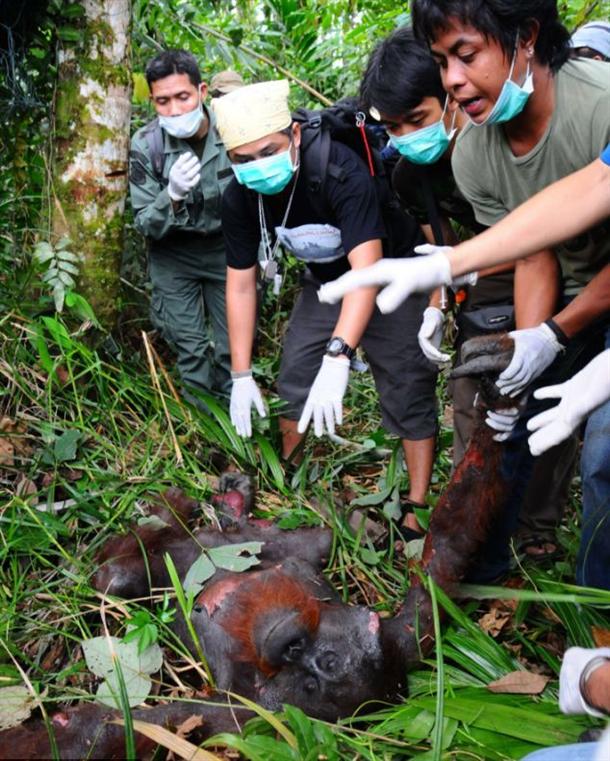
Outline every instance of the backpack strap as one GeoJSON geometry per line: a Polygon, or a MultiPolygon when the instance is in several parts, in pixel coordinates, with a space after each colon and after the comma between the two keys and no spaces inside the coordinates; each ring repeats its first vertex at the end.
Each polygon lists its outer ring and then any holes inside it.
{"type": "Polygon", "coordinates": [[[166,186],[169,182],[163,176],[163,170],[165,158],[163,132],[159,122],[158,118],[154,118],[145,128],[143,134],[145,136],[149,150],[149,155],[152,167],[154,177],[162,186],[166,186]]]}
{"type": "Polygon", "coordinates": [[[436,245],[441,246],[445,245],[444,236],[438,206],[432,188],[432,186],[428,172],[424,170],[421,176],[421,186],[428,216],[432,230],[433,235],[436,245]]]}

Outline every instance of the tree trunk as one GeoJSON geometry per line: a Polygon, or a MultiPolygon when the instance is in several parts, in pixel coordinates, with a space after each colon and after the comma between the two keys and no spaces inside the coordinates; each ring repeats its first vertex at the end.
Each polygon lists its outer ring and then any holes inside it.
{"type": "MultiPolygon", "coordinates": [[[[59,237],[66,235],[72,240],[71,250],[82,255],[78,291],[88,299],[101,323],[109,329],[116,322],[119,288],[119,274],[123,237],[123,220],[128,181],[128,158],[132,84],[130,54],[131,0],[80,0],[85,14],[77,15],[59,29],[58,82],[55,104],[54,145],[52,165],[54,200],[52,211],[53,233],[59,237]]],[[[65,9],[74,9],[76,4],[65,1],[65,9]]]]}

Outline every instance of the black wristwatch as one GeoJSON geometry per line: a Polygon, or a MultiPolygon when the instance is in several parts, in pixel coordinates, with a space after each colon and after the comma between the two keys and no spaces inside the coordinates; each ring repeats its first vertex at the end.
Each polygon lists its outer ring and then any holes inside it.
{"type": "Polygon", "coordinates": [[[336,357],[340,355],[345,355],[350,360],[355,356],[355,349],[349,346],[344,339],[338,336],[332,336],[326,346],[326,352],[329,356],[336,357]]]}

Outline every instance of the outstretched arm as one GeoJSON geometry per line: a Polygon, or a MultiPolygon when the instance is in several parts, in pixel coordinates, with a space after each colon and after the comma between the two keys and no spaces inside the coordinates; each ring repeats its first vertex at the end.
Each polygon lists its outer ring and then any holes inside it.
{"type": "Polygon", "coordinates": [[[543,249],[548,248],[577,235],[601,222],[610,215],[610,165],[598,158],[589,165],[551,185],[530,199],[488,230],[455,248],[448,254],[451,264],[452,276],[456,276],[505,262],[523,258],[543,249]]]}

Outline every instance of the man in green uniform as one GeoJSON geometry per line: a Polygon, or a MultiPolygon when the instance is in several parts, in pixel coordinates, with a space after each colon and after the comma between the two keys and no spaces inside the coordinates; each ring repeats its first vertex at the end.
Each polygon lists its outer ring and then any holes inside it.
{"type": "Polygon", "coordinates": [[[177,352],[177,365],[184,385],[196,390],[225,394],[231,387],[225,300],[226,262],[220,219],[222,189],[232,175],[226,152],[216,129],[214,118],[203,103],[207,90],[194,57],[184,50],[168,50],[153,58],[146,67],[146,76],[157,118],[136,132],[132,140],[130,156],[130,192],[136,227],[148,239],[149,273],[152,285],[152,322],[177,352]]]}

